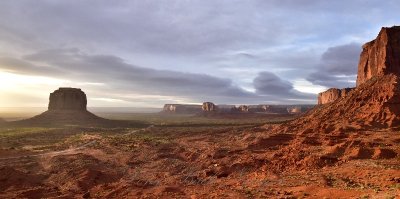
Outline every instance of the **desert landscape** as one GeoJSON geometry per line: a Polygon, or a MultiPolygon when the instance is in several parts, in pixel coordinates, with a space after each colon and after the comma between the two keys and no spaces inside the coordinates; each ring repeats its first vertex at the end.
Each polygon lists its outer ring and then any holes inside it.
{"type": "Polygon", "coordinates": [[[376,39],[363,45],[358,67],[357,87],[340,89],[333,88],[318,94],[318,105],[216,105],[210,101],[200,105],[166,104],[160,113],[134,114],[103,113],[93,114],[87,110],[87,96],[80,88],[61,88],[50,94],[48,110],[34,117],[21,120],[2,120],[0,131],[0,198],[7,198],[396,198],[400,197],[400,85],[400,26],[382,28],[376,39]]]}

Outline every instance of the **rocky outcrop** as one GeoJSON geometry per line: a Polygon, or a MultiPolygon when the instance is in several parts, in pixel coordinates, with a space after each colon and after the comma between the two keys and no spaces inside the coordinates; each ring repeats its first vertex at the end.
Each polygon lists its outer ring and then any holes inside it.
{"type": "Polygon", "coordinates": [[[237,106],[232,107],[231,109],[231,113],[248,113],[249,111],[249,106],[245,105],[241,105],[237,107],[237,106]]]}
{"type": "Polygon", "coordinates": [[[293,107],[289,107],[287,108],[287,112],[290,114],[298,114],[302,113],[302,109],[301,106],[295,106],[293,107]]]}
{"type": "Polygon", "coordinates": [[[218,110],[218,108],[214,103],[210,102],[204,102],[202,106],[202,110],[205,112],[214,112],[218,110]]]}
{"type": "Polygon", "coordinates": [[[163,113],[169,113],[186,114],[191,114],[198,113],[202,111],[202,106],[200,105],[196,105],[178,104],[165,104],[163,108],[163,113]]]}
{"type": "Polygon", "coordinates": [[[249,112],[249,106],[245,105],[240,105],[238,108],[239,111],[242,112],[249,112]]]}
{"type": "Polygon", "coordinates": [[[331,88],[326,91],[322,92],[318,94],[318,104],[320,105],[330,103],[338,99],[345,97],[347,94],[355,88],[345,88],[343,89],[331,88]]]}
{"type": "Polygon", "coordinates": [[[400,125],[400,77],[394,74],[390,74],[374,78],[359,86],[352,91],[348,93],[345,97],[325,105],[325,106],[313,109],[309,114],[285,125],[286,130],[306,133],[310,132],[315,133],[329,133],[334,132],[339,133],[354,130],[387,127],[392,127],[400,125]]]}
{"type": "MultiPolygon", "coordinates": [[[[358,72],[356,85],[358,87],[370,79],[374,77],[378,77],[389,74],[400,75],[400,26],[394,26],[389,28],[383,27],[380,32],[376,39],[367,43],[363,45],[358,66],[358,72]]],[[[346,96],[352,89],[349,88],[343,89],[332,88],[328,90],[319,94],[318,95],[318,104],[325,104],[330,103],[338,99],[346,96]]]]}
{"type": "Polygon", "coordinates": [[[163,112],[175,112],[176,111],[176,107],[179,105],[175,104],[165,104],[163,108],[163,112]]]}
{"type": "Polygon", "coordinates": [[[59,88],[59,89],[50,94],[48,110],[76,110],[85,111],[87,107],[87,100],[86,95],[81,89],[75,88],[59,88]]]}
{"type": "Polygon", "coordinates": [[[333,88],[319,94],[318,97],[318,104],[327,104],[324,106],[315,108],[305,116],[294,121],[284,127],[286,130],[304,133],[316,133],[320,132],[331,133],[339,133],[356,130],[386,127],[394,127],[400,125],[400,26],[388,28],[382,28],[377,38],[374,40],[365,44],[361,54],[358,69],[357,84],[357,88],[337,89],[333,88]]]}
{"type": "Polygon", "coordinates": [[[358,67],[357,86],[358,86],[375,76],[379,76],[394,73],[392,74],[400,75],[400,26],[396,26],[389,28],[383,27],[376,39],[363,45],[363,49],[360,58],[358,67]]]}

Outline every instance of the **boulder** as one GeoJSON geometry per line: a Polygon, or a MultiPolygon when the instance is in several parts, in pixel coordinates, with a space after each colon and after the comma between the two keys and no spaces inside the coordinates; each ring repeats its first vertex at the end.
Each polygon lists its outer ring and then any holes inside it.
{"type": "Polygon", "coordinates": [[[379,76],[394,73],[392,74],[400,75],[400,26],[394,26],[390,28],[383,27],[380,32],[376,39],[367,43],[363,45],[358,67],[357,86],[358,86],[375,76],[379,76]]]}
{"type": "Polygon", "coordinates": [[[205,112],[213,112],[217,111],[217,107],[214,103],[210,102],[204,102],[202,106],[202,110],[205,112]]]}
{"type": "Polygon", "coordinates": [[[335,88],[331,88],[326,91],[322,92],[318,94],[318,104],[320,105],[330,103],[344,97],[348,95],[348,93],[354,89],[355,88],[347,88],[339,89],[335,88]]]}
{"type": "Polygon", "coordinates": [[[55,110],[73,110],[86,111],[87,109],[87,100],[86,95],[81,89],[75,88],[59,88],[59,89],[50,94],[48,110],[52,111],[55,110]]]}

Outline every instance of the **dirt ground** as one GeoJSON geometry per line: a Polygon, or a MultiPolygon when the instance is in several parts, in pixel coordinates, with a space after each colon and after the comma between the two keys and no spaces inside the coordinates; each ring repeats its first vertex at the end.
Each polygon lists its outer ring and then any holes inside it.
{"type": "Polygon", "coordinates": [[[275,124],[268,125],[218,126],[152,126],[145,128],[69,128],[3,129],[0,139],[0,198],[386,198],[400,198],[400,134],[398,130],[388,129],[376,131],[361,131],[327,134],[301,134],[280,132],[275,124]]]}

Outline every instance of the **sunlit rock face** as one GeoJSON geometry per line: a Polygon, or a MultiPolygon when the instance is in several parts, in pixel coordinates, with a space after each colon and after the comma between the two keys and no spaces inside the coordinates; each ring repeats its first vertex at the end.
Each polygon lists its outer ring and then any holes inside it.
{"type": "Polygon", "coordinates": [[[318,94],[318,104],[325,104],[330,103],[338,99],[345,97],[347,94],[355,88],[347,88],[339,89],[335,88],[331,88],[326,91],[322,92],[318,94]]]}
{"type": "Polygon", "coordinates": [[[380,32],[376,39],[367,43],[363,45],[363,49],[361,53],[358,68],[357,85],[358,86],[375,76],[379,76],[383,75],[392,74],[400,75],[400,26],[394,26],[389,28],[383,27],[380,32]]]}
{"type": "MultiPolygon", "coordinates": [[[[358,66],[357,82],[356,83],[357,87],[358,87],[369,80],[374,77],[380,77],[384,75],[394,74],[395,75],[400,76],[400,26],[394,26],[389,28],[383,27],[375,40],[369,42],[363,45],[363,49],[360,58],[358,66]]],[[[340,98],[345,97],[353,89],[351,88],[339,89],[335,88],[331,88],[324,92],[318,94],[318,104],[325,104],[333,102],[340,98]]]]}
{"type": "Polygon", "coordinates": [[[50,96],[48,110],[77,110],[86,111],[87,109],[87,100],[86,95],[81,89],[75,88],[59,88],[59,89],[50,94],[50,96]]]}

